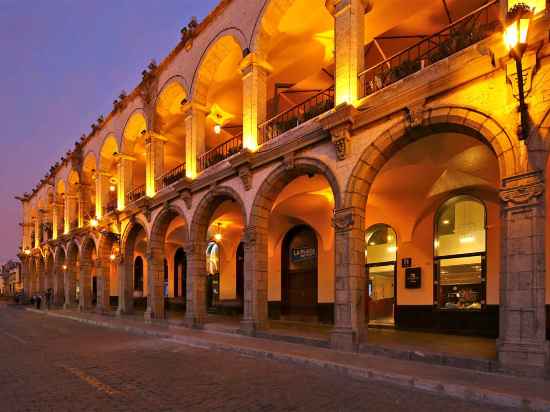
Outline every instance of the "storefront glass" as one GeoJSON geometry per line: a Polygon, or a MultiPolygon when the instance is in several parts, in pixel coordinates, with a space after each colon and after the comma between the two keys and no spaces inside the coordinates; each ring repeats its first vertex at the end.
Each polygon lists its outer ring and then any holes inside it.
{"type": "Polygon", "coordinates": [[[476,199],[465,196],[458,196],[449,200],[442,205],[437,215],[436,226],[436,238],[434,243],[436,259],[436,280],[437,306],[441,309],[468,310],[480,310],[485,303],[486,240],[485,219],[485,206],[476,199]]]}

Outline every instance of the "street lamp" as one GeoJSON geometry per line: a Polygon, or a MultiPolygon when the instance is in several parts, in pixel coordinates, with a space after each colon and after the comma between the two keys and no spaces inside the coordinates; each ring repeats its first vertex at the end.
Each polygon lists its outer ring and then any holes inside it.
{"type": "Polygon", "coordinates": [[[506,45],[509,50],[510,56],[515,60],[516,64],[518,88],[519,100],[519,109],[521,117],[521,127],[520,140],[525,140],[529,134],[528,108],[525,102],[524,79],[523,74],[522,59],[528,45],[528,33],[533,11],[529,6],[523,3],[518,3],[507,13],[506,22],[506,27],[504,33],[504,40],[506,45]]]}

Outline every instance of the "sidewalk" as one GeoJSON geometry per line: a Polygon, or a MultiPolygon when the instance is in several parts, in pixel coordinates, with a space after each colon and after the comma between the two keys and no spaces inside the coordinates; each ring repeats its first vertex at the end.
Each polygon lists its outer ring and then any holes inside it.
{"type": "Polygon", "coordinates": [[[196,330],[168,324],[146,324],[141,320],[109,317],[70,310],[41,311],[27,308],[28,311],[57,318],[69,319],[97,326],[126,331],[130,333],[168,339],[185,345],[207,349],[233,352],[254,357],[266,358],[304,366],[328,369],[359,379],[382,381],[470,401],[484,402],[499,406],[505,406],[537,411],[550,411],[550,381],[531,379],[422,363],[361,353],[345,353],[319,347],[302,345],[267,339],[247,337],[239,334],[208,330],[196,330]]]}

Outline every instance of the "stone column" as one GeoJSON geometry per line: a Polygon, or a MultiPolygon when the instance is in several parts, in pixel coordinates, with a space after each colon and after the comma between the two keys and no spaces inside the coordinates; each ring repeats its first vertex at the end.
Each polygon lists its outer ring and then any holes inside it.
{"type": "Polygon", "coordinates": [[[265,121],[267,116],[267,78],[271,69],[268,63],[258,57],[256,53],[249,53],[243,60],[240,68],[242,73],[243,87],[243,148],[251,151],[255,151],[260,143],[258,133],[258,125],[265,121]]]}
{"type": "Polygon", "coordinates": [[[149,131],[145,140],[146,152],[146,195],[149,197],[153,197],[156,193],[156,179],[162,176],[164,172],[164,166],[165,144],[168,140],[166,138],[158,134],[149,131]]]}
{"type": "Polygon", "coordinates": [[[64,309],[69,309],[75,307],[76,303],[76,270],[78,269],[76,266],[76,262],[68,262],[64,269],[64,288],[65,296],[64,309]]]}
{"type": "Polygon", "coordinates": [[[89,184],[85,183],[81,183],[79,186],[78,195],[78,228],[83,228],[86,224],[86,218],[92,216],[87,216],[90,209],[90,199],[89,184]]]}
{"type": "Polygon", "coordinates": [[[537,171],[504,179],[501,191],[502,207],[502,262],[500,286],[500,334],[497,344],[499,362],[503,367],[521,371],[525,373],[543,375],[548,349],[546,338],[545,289],[545,205],[544,198],[545,188],[542,172],[537,171]]]}
{"type": "Polygon", "coordinates": [[[117,316],[120,316],[124,314],[132,314],[134,310],[133,297],[133,263],[132,259],[124,258],[119,258],[117,264],[119,287],[118,286],[119,294],[119,302],[117,310],[117,316]]]}
{"type": "Polygon", "coordinates": [[[133,171],[134,169],[133,164],[136,160],[134,157],[121,153],[116,154],[117,164],[118,182],[117,189],[117,209],[120,211],[124,210],[126,206],[126,193],[133,189],[133,171]]]}
{"type": "Polygon", "coordinates": [[[110,174],[103,172],[96,172],[95,177],[96,193],[95,202],[96,200],[95,209],[95,215],[97,219],[101,219],[103,217],[104,207],[108,198],[110,174]]]}
{"type": "Polygon", "coordinates": [[[266,329],[268,321],[267,271],[268,249],[267,232],[253,227],[248,227],[245,232],[244,251],[244,312],[241,324],[241,330],[244,334],[253,335],[256,330],[266,329]]]}
{"type": "Polygon", "coordinates": [[[326,3],[328,9],[334,17],[335,45],[335,100],[336,106],[343,103],[353,104],[357,99],[360,94],[358,76],[364,67],[364,41],[365,34],[364,17],[369,1],[365,0],[329,0],[326,3]]]}
{"type": "Polygon", "coordinates": [[[34,220],[34,232],[35,234],[33,242],[34,242],[34,248],[39,248],[40,246],[40,241],[41,221],[41,214],[42,213],[38,212],[36,217],[34,220]]]}
{"type": "Polygon", "coordinates": [[[145,315],[145,320],[149,321],[153,319],[165,319],[164,294],[164,270],[162,245],[155,245],[151,239],[147,256],[147,263],[148,275],[147,279],[148,283],[148,288],[147,309],[145,315]]]}
{"type": "Polygon", "coordinates": [[[195,178],[198,172],[197,157],[205,151],[205,129],[206,115],[208,111],[206,108],[199,104],[190,102],[182,109],[185,113],[185,124],[186,136],[185,140],[186,150],[186,176],[191,179],[195,178]]]}
{"type": "Polygon", "coordinates": [[[206,317],[206,262],[205,258],[206,242],[195,242],[187,242],[184,248],[187,258],[187,263],[188,267],[187,278],[186,313],[185,316],[187,325],[191,327],[199,327],[204,324],[206,317]]]}
{"type": "Polygon", "coordinates": [[[64,274],[63,265],[60,263],[56,263],[54,269],[54,294],[53,298],[54,302],[54,305],[58,306],[62,306],[64,302],[65,298],[64,285],[64,274]]]}
{"type": "Polygon", "coordinates": [[[96,267],[97,291],[97,297],[96,312],[100,314],[105,314],[110,312],[110,261],[106,259],[98,259],[96,267]]]}
{"type": "Polygon", "coordinates": [[[346,209],[335,210],[333,222],[335,230],[335,299],[334,314],[335,324],[331,336],[331,346],[338,350],[349,351],[356,351],[361,340],[366,339],[365,314],[365,260],[364,249],[365,245],[364,234],[364,213],[358,209],[350,208],[346,209]]]}
{"type": "Polygon", "coordinates": [[[61,212],[62,210],[62,205],[58,201],[54,201],[53,205],[52,216],[52,234],[53,240],[57,240],[63,229],[62,221],[63,223],[63,217],[61,212]]]}
{"type": "Polygon", "coordinates": [[[77,196],[73,194],[65,194],[65,226],[64,233],[67,233],[72,230],[76,229],[73,224],[75,217],[78,217],[78,205],[77,196]]]}
{"type": "Polygon", "coordinates": [[[83,312],[91,310],[92,306],[92,292],[91,288],[92,278],[92,268],[95,263],[90,259],[81,259],[80,265],[79,282],[79,310],[83,312]]]}
{"type": "Polygon", "coordinates": [[[23,288],[24,292],[27,296],[30,295],[30,258],[28,257],[22,257],[21,260],[22,264],[21,265],[21,277],[23,284],[23,288]]]}

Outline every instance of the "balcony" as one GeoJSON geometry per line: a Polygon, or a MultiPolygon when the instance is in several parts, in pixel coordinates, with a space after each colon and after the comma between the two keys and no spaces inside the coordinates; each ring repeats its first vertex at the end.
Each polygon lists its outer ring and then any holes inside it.
{"type": "Polygon", "coordinates": [[[182,163],[166,173],[156,180],[156,190],[157,192],[162,190],[174,183],[185,177],[186,173],[185,163],[182,163]]]}
{"type": "Polygon", "coordinates": [[[464,49],[486,38],[501,29],[501,24],[499,19],[500,5],[498,0],[493,0],[468,14],[437,32],[367,69],[359,74],[359,81],[363,88],[362,97],[371,95],[382,89],[464,49]]]}
{"type": "Polygon", "coordinates": [[[230,139],[199,156],[197,160],[198,172],[204,171],[205,170],[241,151],[243,146],[242,141],[242,133],[238,135],[231,138],[230,139]]]}
{"type": "Polygon", "coordinates": [[[129,204],[133,203],[138,200],[144,197],[145,197],[145,185],[141,185],[128,192],[126,195],[126,203],[129,204]]]}
{"type": "Polygon", "coordinates": [[[316,117],[334,107],[334,86],[331,86],[308,99],[275,116],[267,121],[259,125],[259,144],[263,144],[292,129],[307,121],[316,117]]]}

